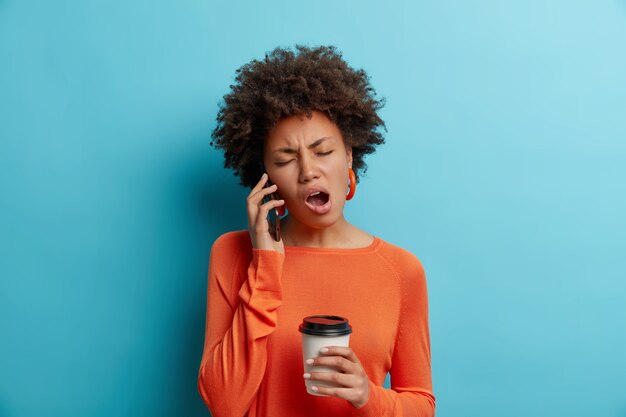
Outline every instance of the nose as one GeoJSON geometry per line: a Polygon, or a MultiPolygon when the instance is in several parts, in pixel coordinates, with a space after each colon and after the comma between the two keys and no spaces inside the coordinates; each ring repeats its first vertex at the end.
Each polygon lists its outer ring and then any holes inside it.
{"type": "Polygon", "coordinates": [[[315,179],[319,179],[319,172],[318,167],[314,159],[307,155],[308,156],[303,156],[300,160],[300,166],[299,181],[303,183],[309,182],[315,179]]]}

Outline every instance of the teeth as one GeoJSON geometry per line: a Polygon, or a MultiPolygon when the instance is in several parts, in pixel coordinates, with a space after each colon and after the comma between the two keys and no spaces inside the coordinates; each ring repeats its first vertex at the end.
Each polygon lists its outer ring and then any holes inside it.
{"type": "Polygon", "coordinates": [[[320,194],[319,190],[318,192],[315,192],[309,195],[309,197],[312,196],[319,194],[320,194]]]}

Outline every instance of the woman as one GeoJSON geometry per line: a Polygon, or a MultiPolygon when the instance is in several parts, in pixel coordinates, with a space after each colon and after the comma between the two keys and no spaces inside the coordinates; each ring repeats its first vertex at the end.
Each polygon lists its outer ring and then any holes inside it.
{"type": "Polygon", "coordinates": [[[297,45],[295,50],[277,48],[261,61],[254,60],[238,70],[236,81],[219,112],[218,124],[212,135],[216,145],[225,151],[225,166],[233,168],[244,186],[253,188],[247,197],[248,229],[223,234],[214,243],[210,254],[206,330],[204,350],[199,372],[198,390],[214,417],[246,416],[434,416],[435,398],[432,392],[426,280],[422,266],[414,255],[350,224],[343,215],[344,204],[354,196],[359,173],[365,169],[364,157],[385,141],[376,129],[384,124],[377,114],[385,100],[376,100],[365,71],[351,69],[334,47],[309,48],[297,45]],[[313,359],[313,365],[331,367],[335,372],[303,374],[301,335],[297,328],[305,316],[331,314],[348,318],[351,325],[350,347],[330,346],[313,359]],[[269,232],[268,211],[276,209],[282,216],[281,239],[277,242],[269,232]],[[310,395],[305,389],[305,379],[320,382],[333,381],[338,387],[316,386],[317,392],[326,396],[310,395]],[[387,373],[391,373],[391,389],[382,388],[387,373]],[[272,192],[278,199],[263,202],[272,192]]]}

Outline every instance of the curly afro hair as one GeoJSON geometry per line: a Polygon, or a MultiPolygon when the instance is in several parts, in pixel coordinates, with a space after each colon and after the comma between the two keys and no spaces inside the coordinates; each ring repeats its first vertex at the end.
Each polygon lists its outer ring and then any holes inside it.
{"type": "Polygon", "coordinates": [[[352,167],[358,181],[360,173],[367,170],[363,156],[375,152],[375,146],[384,143],[384,136],[376,129],[380,126],[387,132],[386,126],[376,112],[385,105],[385,98],[377,100],[375,91],[369,83],[369,77],[364,70],[355,70],[348,66],[334,46],[322,46],[311,48],[296,44],[296,51],[278,47],[265,56],[263,61],[253,60],[237,70],[236,83],[230,86],[231,92],[224,96],[224,104],[220,103],[216,127],[212,133],[211,145],[224,150],[224,168],[234,168],[234,175],[240,176],[240,185],[252,188],[258,182],[263,172],[263,148],[264,138],[280,119],[294,115],[306,114],[310,119],[313,109],[322,112],[337,125],[343,136],[345,144],[352,147],[353,157],[352,167]]]}

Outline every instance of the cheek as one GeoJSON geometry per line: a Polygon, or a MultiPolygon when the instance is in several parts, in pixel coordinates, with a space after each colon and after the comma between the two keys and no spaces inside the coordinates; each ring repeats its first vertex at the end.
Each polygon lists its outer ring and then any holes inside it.
{"type": "Polygon", "coordinates": [[[345,162],[346,161],[342,161],[342,163],[335,167],[333,171],[333,182],[334,182],[341,185],[342,186],[349,181],[349,177],[348,166],[345,162]]]}
{"type": "Polygon", "coordinates": [[[278,194],[279,193],[282,199],[286,200],[286,202],[293,201],[297,197],[296,193],[296,189],[291,186],[287,185],[283,185],[281,188],[279,184],[278,194]]]}

